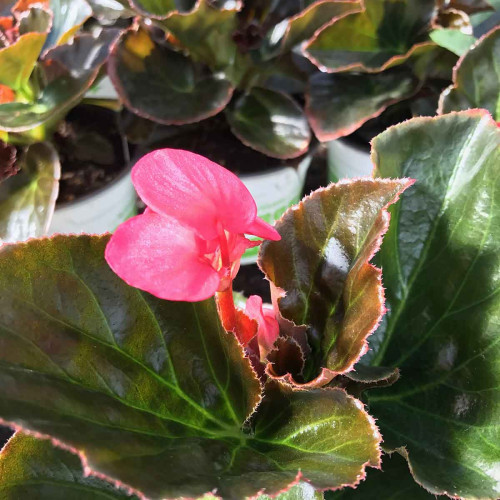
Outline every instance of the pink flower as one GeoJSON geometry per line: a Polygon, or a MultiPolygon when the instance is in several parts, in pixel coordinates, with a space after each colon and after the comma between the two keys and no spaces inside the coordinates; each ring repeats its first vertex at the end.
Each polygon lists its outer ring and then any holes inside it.
{"type": "Polygon", "coordinates": [[[163,149],[147,154],[132,169],[132,180],[138,194],[148,207],[144,214],[132,218],[120,225],[111,238],[106,248],[105,257],[112,270],[130,285],[146,291],[163,299],[183,301],[200,301],[228,288],[239,268],[240,259],[245,250],[260,243],[248,240],[244,235],[248,234],[267,239],[279,240],[280,236],[275,229],[258,217],[255,202],[246,187],[234,174],[204,157],[183,150],[163,149]]]}
{"type": "Polygon", "coordinates": [[[257,338],[259,348],[259,352],[261,361],[265,361],[267,355],[273,348],[275,342],[279,335],[279,324],[275,317],[274,310],[270,307],[263,307],[262,297],[253,295],[248,298],[245,307],[245,312],[248,317],[256,321],[258,325],[257,338]]]}

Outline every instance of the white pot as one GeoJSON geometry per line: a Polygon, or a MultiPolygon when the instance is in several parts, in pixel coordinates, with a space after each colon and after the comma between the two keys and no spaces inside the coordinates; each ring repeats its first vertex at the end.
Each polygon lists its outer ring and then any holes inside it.
{"type": "MultiPolygon", "coordinates": [[[[286,166],[267,172],[247,175],[241,175],[240,178],[252,195],[256,202],[258,215],[267,222],[272,224],[292,205],[300,201],[306,174],[313,156],[308,154],[301,162],[297,168],[286,166]]],[[[242,257],[241,261],[242,265],[255,263],[258,255],[259,247],[255,247],[248,250],[242,257]]]]}
{"type": "Polygon", "coordinates": [[[347,178],[368,176],[372,176],[373,166],[370,158],[370,154],[365,150],[360,147],[353,145],[342,139],[338,139],[333,141],[328,142],[328,177],[331,182],[335,182],[343,178],[347,178]]]}
{"type": "Polygon", "coordinates": [[[49,230],[49,234],[62,233],[86,233],[97,234],[114,231],[118,225],[136,213],[136,194],[131,181],[130,172],[128,170],[110,184],[99,190],[73,202],[57,206],[49,230]]]}

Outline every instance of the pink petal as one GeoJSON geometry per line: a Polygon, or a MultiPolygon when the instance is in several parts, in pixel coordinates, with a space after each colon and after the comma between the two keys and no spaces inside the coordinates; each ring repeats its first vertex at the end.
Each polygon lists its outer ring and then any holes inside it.
{"type": "Polygon", "coordinates": [[[176,218],[181,224],[191,227],[202,237],[209,240],[215,238],[218,233],[218,222],[222,223],[223,228],[233,233],[245,233],[247,228],[256,219],[256,205],[249,191],[235,174],[202,156],[182,150],[170,149],[163,149],[151,152],[138,161],[132,171],[132,180],[141,199],[156,212],[176,218]]]}
{"type": "Polygon", "coordinates": [[[280,240],[281,238],[280,234],[269,224],[262,219],[257,216],[254,221],[246,228],[245,233],[248,234],[254,235],[261,238],[276,241],[280,240]]]}
{"type": "Polygon", "coordinates": [[[105,257],[112,270],[127,283],[132,286],[148,292],[160,298],[168,300],[193,302],[203,300],[214,295],[219,285],[219,276],[210,264],[201,256],[196,234],[191,230],[180,225],[175,219],[157,214],[150,210],[143,214],[132,218],[120,225],[111,238],[106,248],[105,257]]]}
{"type": "Polygon", "coordinates": [[[273,347],[274,343],[279,335],[279,325],[277,320],[275,319],[273,310],[263,309],[262,297],[253,295],[246,300],[245,312],[249,318],[257,321],[258,325],[258,331],[257,335],[261,360],[264,360],[269,352],[273,347]]]}

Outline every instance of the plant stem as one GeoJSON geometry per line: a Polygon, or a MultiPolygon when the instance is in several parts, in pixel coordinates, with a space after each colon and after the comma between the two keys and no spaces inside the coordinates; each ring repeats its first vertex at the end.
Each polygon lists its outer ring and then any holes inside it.
{"type": "Polygon", "coordinates": [[[228,331],[234,331],[235,333],[238,325],[236,308],[234,302],[233,296],[232,281],[227,289],[221,292],[217,292],[216,295],[217,305],[219,310],[219,314],[224,328],[228,331]]]}

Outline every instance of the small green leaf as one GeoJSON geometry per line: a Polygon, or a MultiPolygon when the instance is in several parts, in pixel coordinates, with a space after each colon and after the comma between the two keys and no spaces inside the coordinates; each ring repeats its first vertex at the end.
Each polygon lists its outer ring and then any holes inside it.
{"type": "Polygon", "coordinates": [[[311,139],[311,135],[307,120],[300,106],[290,97],[284,93],[262,88],[255,87],[248,93],[243,95],[226,110],[226,115],[232,131],[243,143],[269,156],[279,158],[293,158],[304,154],[307,150],[311,139]]]}
{"type": "Polygon", "coordinates": [[[141,116],[165,124],[182,124],[196,122],[214,115],[223,109],[231,99],[233,89],[230,82],[216,75],[207,73],[182,54],[162,45],[156,44],[144,29],[126,31],[115,45],[109,63],[109,74],[117,90],[127,107],[141,116]]]}
{"type": "MultiPolygon", "coordinates": [[[[214,300],[192,303],[162,301],[123,283],[106,264],[103,255],[109,236],[61,236],[0,247],[0,417],[7,422],[52,437],[83,455],[88,470],[118,481],[149,498],[195,497],[211,491],[227,499],[254,495],[261,491],[275,495],[296,481],[299,473],[316,488],[331,488],[356,483],[367,466],[378,466],[380,437],[372,419],[365,412],[361,403],[337,388],[298,392],[269,382],[261,402],[261,387],[235,336],[222,329],[214,300]]],[[[0,485],[8,481],[8,474],[0,476],[0,485]]]]}
{"type": "Polygon", "coordinates": [[[383,268],[388,312],[380,328],[371,338],[369,355],[373,364],[401,368],[402,377],[394,386],[378,389],[368,399],[382,431],[386,449],[406,448],[410,465],[416,480],[432,493],[471,498],[498,498],[498,473],[500,433],[499,367],[500,347],[498,332],[500,321],[500,227],[500,130],[487,112],[475,110],[428,118],[414,119],[389,129],[372,141],[378,175],[385,177],[409,176],[417,179],[415,187],[404,196],[398,205],[391,208],[393,220],[380,251],[378,261],[383,268]]]}
{"type": "Polygon", "coordinates": [[[50,0],[50,8],[53,15],[53,20],[52,27],[45,43],[44,48],[45,49],[61,44],[67,43],[70,39],[83,24],[92,14],[92,9],[88,3],[84,0],[50,0]]]}
{"type": "Polygon", "coordinates": [[[419,86],[418,80],[407,71],[400,71],[396,69],[377,74],[327,74],[318,72],[311,77],[306,107],[306,111],[312,128],[320,141],[328,141],[351,134],[367,121],[378,116],[390,105],[405,99],[414,94],[419,86]]]}
{"type": "Polygon", "coordinates": [[[377,72],[405,61],[411,56],[427,50],[428,38],[424,35],[434,13],[435,0],[403,0],[395,2],[394,0],[365,0],[363,11],[341,17],[318,32],[306,46],[306,55],[324,71],[331,72],[350,70],[377,72]]]}
{"type": "Polygon", "coordinates": [[[31,7],[20,16],[18,26],[20,36],[21,35],[32,32],[43,33],[47,33],[50,29],[52,25],[52,16],[51,12],[38,5],[35,4],[35,6],[31,7]]]}
{"type": "Polygon", "coordinates": [[[361,9],[360,4],[350,1],[318,1],[310,3],[307,8],[287,20],[286,28],[283,31],[283,26],[280,22],[267,36],[269,46],[267,50],[272,50],[274,44],[278,53],[286,52],[312,37],[317,30],[328,23],[335,18],[354,12],[359,12],[361,9]],[[273,43],[274,38],[278,40],[273,43]],[[279,36],[282,31],[283,35],[279,36]]]}
{"type": "Polygon", "coordinates": [[[60,163],[56,152],[49,143],[38,143],[29,146],[20,161],[21,172],[5,181],[0,186],[0,243],[14,242],[44,235],[47,231],[52,217],[58,192],[60,172],[60,163]]]}
{"type": "Polygon", "coordinates": [[[34,102],[11,102],[0,105],[0,129],[12,132],[22,132],[33,128],[55,118],[60,117],[79,102],[96,77],[102,64],[106,61],[110,47],[117,35],[117,30],[105,30],[96,38],[89,34],[77,36],[71,44],[61,45],[50,50],[45,54],[41,69],[46,74],[48,82],[34,102]]]}
{"type": "Polygon", "coordinates": [[[460,60],[455,70],[453,78],[453,85],[444,91],[441,96],[439,109],[440,113],[444,113],[472,108],[483,108],[488,110],[496,120],[500,122],[500,73],[494,69],[500,59],[500,27],[497,27],[479,40],[460,60]]]}
{"type": "Polygon", "coordinates": [[[381,237],[387,229],[388,221],[387,206],[396,201],[398,196],[410,183],[407,179],[399,180],[372,180],[366,178],[332,184],[327,188],[318,190],[298,205],[288,210],[275,226],[282,238],[278,242],[264,241],[261,250],[259,264],[268,278],[278,290],[274,290],[281,314],[296,325],[306,325],[316,362],[312,376],[316,376],[323,366],[331,371],[330,379],[337,373],[347,372],[367,349],[366,338],[375,328],[383,315],[383,293],[380,270],[368,263],[378,249],[381,237]]]}
{"type": "Polygon", "coordinates": [[[472,35],[464,33],[457,29],[445,28],[443,29],[437,29],[430,32],[430,38],[438,45],[449,50],[460,57],[476,42],[476,38],[472,35]]]}
{"type": "Polygon", "coordinates": [[[139,500],[136,495],[129,496],[126,491],[116,488],[110,483],[93,476],[86,476],[79,457],[68,451],[56,447],[47,439],[40,439],[18,432],[9,441],[0,454],[0,497],[4,500],[34,499],[45,500],[139,500]]]}
{"type": "Polygon", "coordinates": [[[0,49],[0,83],[7,86],[16,91],[25,87],[34,68],[46,39],[47,33],[30,32],[20,36],[16,42],[4,48],[0,49]]]}
{"type": "Polygon", "coordinates": [[[237,15],[240,8],[224,9],[217,9],[207,0],[200,0],[192,11],[188,13],[172,13],[164,20],[157,24],[171,32],[188,51],[193,60],[207,64],[214,71],[222,69],[233,62],[236,56],[236,44],[232,41],[232,36],[238,25],[237,15]]]}
{"type": "Polygon", "coordinates": [[[373,471],[369,471],[365,480],[355,489],[351,489],[347,488],[336,492],[327,492],[325,496],[325,500],[372,500],[377,499],[384,500],[388,499],[393,500],[436,500],[436,496],[429,493],[415,482],[409,470],[408,465],[402,456],[397,453],[383,455],[381,470],[373,471]]]}

